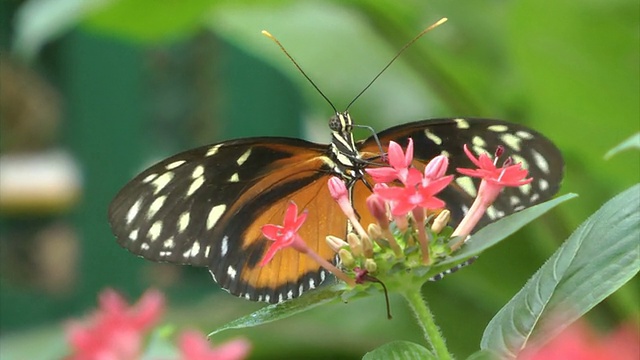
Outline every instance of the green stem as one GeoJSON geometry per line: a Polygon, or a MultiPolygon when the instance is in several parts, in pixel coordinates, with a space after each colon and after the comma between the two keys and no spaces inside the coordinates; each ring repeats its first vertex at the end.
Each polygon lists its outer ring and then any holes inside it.
{"type": "Polygon", "coordinates": [[[404,291],[404,296],[408,302],[414,313],[424,333],[426,339],[430,345],[432,350],[437,358],[442,360],[453,359],[447,348],[445,341],[434,320],[434,317],[429,308],[426,302],[421,295],[420,287],[415,288],[413,287],[404,291]]]}

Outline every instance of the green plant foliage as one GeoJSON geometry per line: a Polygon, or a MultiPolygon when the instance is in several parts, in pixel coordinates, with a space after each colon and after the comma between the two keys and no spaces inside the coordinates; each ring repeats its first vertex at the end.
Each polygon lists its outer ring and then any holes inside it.
{"type": "Polygon", "coordinates": [[[209,334],[211,336],[223,331],[231,329],[237,329],[257,326],[286,318],[291,316],[334,301],[338,301],[339,295],[344,289],[344,285],[340,284],[330,286],[325,286],[302,296],[285,302],[269,305],[258,310],[253,313],[230,322],[220,327],[209,334]]]}
{"type": "Polygon", "coordinates": [[[595,306],[637,274],[640,269],[640,256],[638,246],[638,230],[640,226],[640,185],[636,185],[620,194],[608,202],[579,227],[563,245],[527,283],[523,289],[491,320],[483,336],[481,347],[499,354],[500,358],[515,358],[537,329],[545,329],[536,333],[542,341],[551,337],[595,306]]]}
{"type": "Polygon", "coordinates": [[[605,159],[609,159],[619,153],[623,151],[633,149],[640,150],[640,133],[636,133],[612,149],[608,151],[605,155],[605,159]]]}
{"type": "Polygon", "coordinates": [[[384,345],[364,355],[363,360],[424,360],[437,359],[434,355],[421,345],[406,341],[395,341],[384,345]]]}
{"type": "Polygon", "coordinates": [[[562,196],[526,209],[499,220],[481,229],[471,237],[461,251],[450,258],[442,262],[442,265],[461,261],[477,255],[513,234],[524,226],[552,209],[560,204],[578,196],[575,194],[566,194],[562,196]]]}

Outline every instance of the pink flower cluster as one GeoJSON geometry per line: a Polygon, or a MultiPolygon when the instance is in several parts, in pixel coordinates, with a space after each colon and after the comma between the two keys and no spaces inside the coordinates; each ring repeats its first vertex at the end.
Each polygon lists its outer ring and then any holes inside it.
{"type": "MultiPolygon", "coordinates": [[[[83,321],[74,320],[68,323],[66,327],[67,338],[73,353],[66,359],[73,360],[126,360],[139,359],[142,354],[142,347],[145,335],[158,323],[164,311],[165,302],[164,297],[158,290],[148,290],[134,306],[129,306],[120,294],[110,288],[99,294],[99,309],[83,321]]],[[[187,331],[182,334],[179,342],[180,360],[234,360],[245,359],[251,347],[247,341],[241,339],[232,341],[213,349],[205,336],[195,331],[187,331]]]]}
{"type": "Polygon", "coordinates": [[[578,321],[566,329],[546,344],[533,344],[529,346],[518,356],[518,360],[563,360],[567,359],[578,360],[600,360],[605,359],[628,360],[635,360],[640,359],[640,333],[637,324],[628,324],[605,336],[599,335],[584,321],[578,321]]]}
{"type": "MultiPolygon", "coordinates": [[[[373,193],[367,200],[367,206],[376,219],[382,231],[389,234],[389,212],[400,229],[406,228],[408,215],[412,216],[416,224],[424,224],[428,211],[435,211],[446,207],[445,201],[435,196],[446,188],[454,179],[453,175],[445,175],[449,164],[448,158],[443,155],[436,156],[426,165],[423,173],[413,166],[413,140],[409,138],[406,153],[398,143],[391,141],[388,147],[388,159],[389,167],[367,168],[366,171],[376,184],[373,189],[373,193]]],[[[499,168],[496,163],[505,150],[499,146],[495,154],[495,160],[486,154],[480,154],[477,159],[465,144],[464,152],[477,169],[457,168],[461,174],[482,179],[477,196],[469,211],[452,234],[465,240],[505,186],[521,186],[529,183],[534,179],[528,178],[528,172],[509,158],[499,168]]],[[[297,233],[306,219],[306,211],[299,216],[297,206],[292,202],[286,212],[283,226],[269,224],[262,227],[263,235],[274,242],[267,251],[260,264],[264,266],[270,261],[278,250],[289,246],[299,251],[317,258],[297,233]]],[[[368,243],[368,234],[360,223],[350,202],[346,186],[342,180],[333,176],[328,183],[330,192],[353,226],[355,231],[365,244],[368,243]]],[[[418,237],[422,254],[422,262],[426,265],[431,265],[429,239],[424,226],[417,226],[418,237]]],[[[390,235],[385,237],[397,256],[402,256],[400,247],[390,235]]],[[[321,265],[344,280],[343,273],[326,266],[326,261],[321,265]]],[[[342,242],[332,238],[328,240],[333,248],[339,249],[342,242]]],[[[463,242],[452,245],[453,250],[463,242]]],[[[345,280],[350,285],[352,281],[345,280]]]]}

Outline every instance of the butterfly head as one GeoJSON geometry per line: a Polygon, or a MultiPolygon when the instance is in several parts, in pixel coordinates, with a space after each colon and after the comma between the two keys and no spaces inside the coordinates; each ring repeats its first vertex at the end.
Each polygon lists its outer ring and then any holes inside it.
{"type": "Polygon", "coordinates": [[[353,122],[347,110],[343,112],[336,112],[329,120],[329,126],[332,131],[337,132],[344,136],[351,133],[353,126],[353,122]]]}

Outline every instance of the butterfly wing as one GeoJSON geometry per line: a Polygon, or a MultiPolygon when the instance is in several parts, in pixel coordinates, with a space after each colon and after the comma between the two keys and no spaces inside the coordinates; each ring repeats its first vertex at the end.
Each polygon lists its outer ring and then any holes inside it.
{"type": "Polygon", "coordinates": [[[300,295],[303,291],[317,286],[324,280],[325,274],[318,264],[292,249],[282,249],[264,268],[257,265],[272,242],[262,236],[261,227],[266,224],[282,224],[285,211],[290,201],[296,202],[300,208],[313,209],[299,233],[312,249],[331,262],[336,255],[326,244],[324,239],[327,234],[344,235],[346,228],[346,220],[328,192],[327,181],[331,173],[331,160],[327,157],[328,147],[296,139],[282,138],[254,138],[237,140],[201,147],[181,153],[164,160],[144,171],[125,186],[112,201],[109,210],[109,221],[120,245],[132,252],[149,260],[208,267],[216,281],[231,293],[252,300],[277,302],[300,295]]]}
{"type": "MultiPolygon", "coordinates": [[[[475,168],[462,149],[466,143],[476,155],[483,153],[493,154],[499,144],[506,149],[502,159],[510,156],[529,170],[529,176],[534,179],[531,184],[520,187],[506,187],[502,194],[488,210],[480,226],[522,209],[550,199],[558,190],[562,181],[564,165],[561,153],[553,143],[541,134],[522,125],[491,119],[437,119],[414,122],[393,127],[379,133],[378,137],[386,153],[389,141],[393,140],[406,149],[409,137],[414,140],[414,161],[416,166],[422,169],[427,162],[437,155],[446,154],[450,160],[449,173],[455,173],[455,168],[475,168]]],[[[447,204],[452,213],[452,224],[457,225],[471,205],[479,185],[479,180],[465,176],[456,176],[456,180],[439,195],[447,204]]],[[[366,159],[380,153],[379,146],[372,136],[357,145],[366,159]]],[[[362,198],[367,192],[365,188],[360,188],[363,195],[356,193],[356,197],[362,198]]]]}

